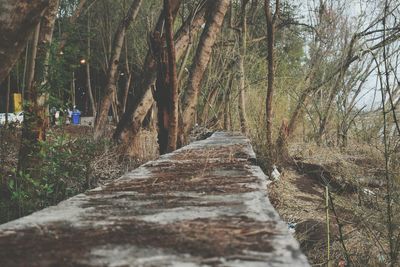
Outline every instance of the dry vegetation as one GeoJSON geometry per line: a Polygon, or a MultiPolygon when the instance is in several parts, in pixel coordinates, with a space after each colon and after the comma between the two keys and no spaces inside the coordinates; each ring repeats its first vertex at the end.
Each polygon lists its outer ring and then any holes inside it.
{"type": "Polygon", "coordinates": [[[52,128],[48,132],[46,141],[42,143],[41,159],[42,163],[40,176],[43,177],[33,186],[38,192],[35,198],[26,199],[28,191],[32,186],[24,186],[22,180],[20,185],[15,183],[18,158],[18,152],[20,141],[20,128],[12,127],[8,129],[1,129],[0,142],[0,158],[2,163],[0,167],[1,178],[0,189],[0,223],[14,219],[50,205],[53,205],[66,198],[106,183],[119,177],[124,173],[136,167],[150,158],[154,158],[157,154],[153,154],[157,149],[154,142],[147,141],[155,134],[143,133],[140,139],[146,147],[154,147],[142,153],[142,158],[127,157],[121,154],[119,147],[106,140],[93,141],[92,127],[80,126],[65,126],[52,128]]]}
{"type": "MultiPolygon", "coordinates": [[[[353,143],[344,149],[317,146],[313,144],[299,143],[290,145],[290,151],[294,161],[283,168],[283,174],[280,180],[272,183],[268,189],[271,201],[285,221],[295,226],[295,236],[300,242],[303,250],[307,255],[311,263],[317,265],[326,264],[327,236],[325,198],[325,184],[329,185],[331,196],[329,212],[331,241],[331,257],[337,265],[341,260],[349,261],[355,266],[386,266],[388,258],[387,252],[388,248],[386,224],[386,202],[384,160],[382,153],[378,148],[370,144],[353,143]]],[[[398,222],[398,217],[395,211],[394,223],[398,222]]],[[[394,199],[396,206],[398,206],[398,199],[394,199]]]]}

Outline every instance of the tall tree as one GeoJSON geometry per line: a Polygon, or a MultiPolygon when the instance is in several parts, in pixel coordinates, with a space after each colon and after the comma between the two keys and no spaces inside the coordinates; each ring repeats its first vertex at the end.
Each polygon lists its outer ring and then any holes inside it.
{"type": "Polygon", "coordinates": [[[198,47],[190,70],[189,83],[182,105],[183,114],[182,115],[182,120],[183,124],[181,130],[181,140],[185,142],[194,121],[194,117],[196,112],[196,108],[202,79],[211,57],[212,49],[214,45],[223,23],[225,15],[228,9],[230,2],[229,0],[215,0],[209,7],[206,24],[200,39],[198,47]]]}
{"type": "Polygon", "coordinates": [[[91,27],[90,22],[91,16],[90,18],[90,14],[88,11],[87,26],[87,59],[88,57],[86,64],[86,77],[87,93],[88,93],[92,111],[93,117],[96,118],[97,111],[96,102],[94,98],[91,82],[91,71],[90,73],[91,67],[90,69],[91,61],[91,27]]]}
{"type": "Polygon", "coordinates": [[[157,38],[153,39],[154,46],[157,46],[154,52],[158,66],[158,70],[155,99],[157,103],[158,115],[158,140],[160,147],[160,154],[162,154],[176,150],[178,132],[178,89],[175,48],[174,40],[173,23],[174,19],[170,0],[164,0],[165,33],[164,36],[160,36],[157,31],[157,38]]]}
{"type": "Polygon", "coordinates": [[[276,21],[279,14],[279,0],[276,0],[275,5],[275,10],[274,15],[271,9],[271,5],[270,0],[264,0],[264,8],[267,24],[267,32],[268,66],[267,86],[266,105],[266,138],[269,148],[272,148],[273,141],[272,140],[272,133],[273,107],[272,108],[273,101],[274,89],[275,67],[275,58],[274,53],[275,41],[276,21]]]}
{"type": "Polygon", "coordinates": [[[131,23],[136,17],[139,11],[142,1],[143,0],[134,0],[131,5],[126,16],[121,22],[115,34],[114,38],[114,42],[112,47],[112,51],[111,60],[110,60],[107,74],[106,91],[105,95],[102,99],[98,115],[97,116],[95,125],[94,134],[95,139],[99,139],[103,135],[107,120],[108,113],[113,99],[111,98],[116,96],[116,87],[118,70],[119,62],[124,41],[126,32],[128,28],[131,23]]]}
{"type": "Polygon", "coordinates": [[[37,166],[37,154],[39,150],[39,141],[43,141],[46,137],[47,119],[47,107],[48,71],[48,65],[50,54],[50,46],[52,41],[55,22],[60,0],[50,0],[49,5],[44,14],[40,23],[37,25],[32,43],[31,56],[29,66],[29,71],[27,87],[25,95],[26,108],[24,111],[24,120],[22,132],[21,148],[19,154],[19,169],[23,171],[29,171],[37,166]]]}
{"type": "Polygon", "coordinates": [[[169,78],[170,87],[169,88],[169,100],[170,98],[169,117],[170,117],[169,122],[168,141],[167,152],[171,152],[177,149],[178,127],[179,98],[178,85],[177,71],[176,64],[176,54],[174,40],[173,17],[173,11],[171,5],[171,0],[164,0],[164,6],[166,21],[166,39],[168,52],[169,78]]]}
{"type": "Polygon", "coordinates": [[[132,76],[133,77],[129,63],[128,56],[128,45],[126,41],[127,38],[125,38],[125,70],[126,78],[124,92],[122,102],[122,113],[125,113],[128,99],[129,92],[132,80],[132,76]]]}
{"type": "MultiPolygon", "coordinates": [[[[128,150],[130,149],[130,145],[136,137],[140,130],[143,121],[154,102],[151,87],[154,83],[156,79],[156,64],[152,53],[148,50],[143,69],[144,75],[135,93],[135,98],[132,104],[128,106],[114,134],[114,139],[125,144],[128,150]]],[[[204,0],[198,10],[189,16],[175,35],[175,40],[176,60],[179,60],[184,54],[190,44],[192,38],[201,28],[205,21],[204,17],[206,6],[204,3],[208,3],[212,0],[204,0]]],[[[162,13],[153,32],[160,31],[164,19],[162,13]]],[[[174,7],[178,6],[178,1],[174,2],[174,7]]],[[[174,8],[173,14],[176,14],[178,10],[174,8]]]]}
{"type": "Polygon", "coordinates": [[[246,102],[245,89],[245,62],[247,43],[247,12],[246,7],[249,1],[250,0],[242,0],[241,7],[241,18],[239,36],[239,95],[239,106],[238,104],[241,132],[246,135],[248,131],[247,124],[246,111],[246,107],[245,100],[246,102]]]}
{"type": "Polygon", "coordinates": [[[16,0],[12,1],[6,0],[0,0],[0,59],[0,82],[3,82],[8,75],[14,65],[17,61],[27,42],[31,33],[32,33],[40,19],[44,10],[49,6],[49,0],[33,0],[29,1],[23,0],[16,0]]]}

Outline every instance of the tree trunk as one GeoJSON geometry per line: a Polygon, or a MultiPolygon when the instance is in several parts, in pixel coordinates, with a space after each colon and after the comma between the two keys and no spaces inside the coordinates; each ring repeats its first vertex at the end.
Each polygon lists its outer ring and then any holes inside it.
{"type": "Polygon", "coordinates": [[[11,72],[8,77],[7,86],[6,102],[6,106],[5,121],[5,126],[7,127],[9,122],[8,119],[9,112],[9,108],[10,100],[9,102],[10,97],[11,77],[11,72]]]}
{"type": "Polygon", "coordinates": [[[169,114],[168,137],[168,141],[167,152],[171,152],[175,150],[177,146],[178,128],[178,111],[179,99],[177,74],[176,61],[176,56],[174,40],[173,21],[173,11],[171,5],[171,0],[164,0],[165,23],[166,33],[166,37],[168,60],[168,70],[169,77],[166,77],[169,81],[168,93],[169,97],[168,114],[169,114]]]}
{"type": "Polygon", "coordinates": [[[40,20],[44,10],[49,6],[49,0],[33,0],[29,1],[23,0],[15,0],[11,1],[7,0],[0,0],[0,32],[2,33],[0,36],[0,83],[2,83],[7,76],[18,59],[35,27],[40,20]]]}
{"type": "Polygon", "coordinates": [[[244,135],[248,134],[247,122],[246,113],[246,107],[245,103],[246,99],[245,94],[245,69],[244,64],[246,53],[246,49],[247,43],[246,45],[247,31],[247,17],[246,6],[249,0],[242,0],[241,23],[241,29],[239,33],[239,91],[239,100],[238,107],[241,131],[244,135]]]}
{"type": "Polygon", "coordinates": [[[125,113],[128,99],[129,93],[129,91],[133,75],[132,74],[130,70],[129,64],[128,51],[128,45],[126,39],[126,35],[125,37],[125,65],[126,71],[125,75],[126,79],[123,97],[122,102],[122,113],[125,113]]]}
{"type": "Polygon", "coordinates": [[[71,87],[71,102],[74,109],[76,106],[76,92],[75,81],[76,81],[75,77],[75,73],[73,70],[72,74],[71,87]]]}
{"type": "Polygon", "coordinates": [[[25,98],[26,108],[24,108],[24,117],[21,140],[21,144],[19,152],[18,171],[30,172],[36,164],[38,160],[37,155],[36,155],[39,151],[39,140],[43,139],[43,136],[41,136],[40,130],[37,124],[37,113],[35,109],[36,97],[35,92],[32,91],[33,85],[34,76],[35,68],[35,63],[37,52],[37,46],[39,38],[40,26],[40,22],[36,27],[33,38],[31,42],[31,52],[29,60],[28,67],[27,89],[25,93],[25,98]]]}
{"type": "Polygon", "coordinates": [[[321,115],[320,116],[318,134],[317,132],[316,140],[318,145],[322,145],[323,139],[327,125],[328,121],[328,119],[330,116],[333,103],[338,92],[340,87],[340,83],[342,82],[344,72],[341,72],[333,85],[330,89],[329,97],[328,98],[328,102],[326,103],[321,115]]]}
{"type": "MultiPolygon", "coordinates": [[[[156,78],[156,71],[157,67],[154,59],[149,51],[147,54],[143,69],[144,77],[143,77],[139,87],[135,91],[135,98],[133,103],[127,107],[127,109],[118,125],[114,135],[114,139],[125,144],[129,148],[129,144],[133,142],[141,127],[143,121],[154,102],[151,87],[154,83],[156,78]]],[[[192,36],[200,30],[204,22],[205,6],[204,6],[194,15],[189,17],[175,35],[175,40],[176,60],[178,60],[182,57],[190,43],[192,36]]],[[[154,31],[160,31],[164,18],[162,14],[161,14],[154,31]]],[[[179,1],[173,3],[177,6],[179,1]]],[[[174,10],[174,14],[176,14],[178,10],[174,10]]],[[[207,0],[207,2],[211,2],[211,0],[207,0]]]]}
{"type": "Polygon", "coordinates": [[[182,83],[183,76],[185,69],[185,67],[189,58],[190,53],[193,46],[192,42],[190,42],[187,48],[183,59],[180,66],[180,70],[178,76],[178,88],[180,88],[182,83]]]}
{"type": "Polygon", "coordinates": [[[36,102],[38,112],[41,131],[42,133],[43,139],[45,139],[45,132],[48,127],[49,123],[49,115],[48,117],[49,109],[48,105],[49,95],[49,65],[51,53],[51,46],[53,38],[53,33],[58,12],[60,0],[50,0],[49,7],[44,14],[41,23],[38,48],[38,56],[36,61],[36,65],[39,65],[35,74],[35,86],[40,88],[35,88],[36,91],[38,91],[38,96],[36,102]]]}
{"type": "Polygon", "coordinates": [[[39,36],[40,32],[40,22],[36,27],[33,35],[33,39],[31,41],[31,49],[28,66],[27,83],[27,89],[25,95],[25,100],[29,102],[33,98],[32,93],[32,89],[34,81],[36,66],[36,61],[38,49],[39,36]]]}
{"type": "Polygon", "coordinates": [[[231,130],[231,122],[230,99],[230,95],[234,77],[231,73],[228,77],[227,81],[227,85],[225,89],[224,100],[224,130],[229,131],[231,130]]]}
{"type": "Polygon", "coordinates": [[[108,113],[113,100],[112,97],[116,97],[117,87],[116,89],[117,75],[119,62],[124,40],[126,31],[131,23],[136,17],[140,8],[142,0],[134,0],[127,14],[123,20],[120,24],[115,34],[114,39],[111,58],[108,69],[107,78],[106,92],[101,103],[98,115],[97,115],[94,132],[94,138],[97,140],[103,136],[105,127],[106,126],[108,113]]]}
{"type": "Polygon", "coordinates": [[[274,87],[275,65],[274,51],[275,41],[275,24],[278,13],[279,7],[279,0],[276,0],[276,8],[275,13],[273,16],[270,5],[270,0],[265,0],[264,3],[265,13],[267,24],[267,36],[268,58],[268,70],[267,85],[266,108],[266,137],[267,143],[270,149],[272,149],[272,143],[273,145],[272,136],[272,129],[273,109],[272,105],[273,103],[274,87]]]}
{"type": "Polygon", "coordinates": [[[153,52],[154,57],[157,63],[157,77],[154,96],[156,102],[157,108],[157,121],[158,125],[157,129],[158,135],[159,152],[161,155],[167,153],[168,139],[169,111],[168,113],[169,100],[168,87],[170,87],[169,80],[169,73],[168,58],[165,47],[166,47],[166,43],[165,36],[161,36],[159,32],[154,32],[151,40],[151,44],[153,52]]]}
{"type": "Polygon", "coordinates": [[[129,91],[131,86],[133,75],[129,72],[127,75],[127,76],[125,84],[124,93],[122,103],[122,114],[125,113],[127,105],[128,98],[129,94],[129,91]]]}
{"type": "Polygon", "coordinates": [[[296,129],[297,123],[301,114],[302,108],[303,107],[307,105],[307,99],[309,95],[312,91],[311,89],[312,89],[307,83],[306,85],[307,87],[306,88],[301,94],[299,99],[298,100],[295,108],[291,115],[288,125],[288,137],[290,137],[296,129]]]}
{"type": "Polygon", "coordinates": [[[155,99],[157,104],[158,116],[158,141],[160,154],[164,154],[176,150],[178,118],[178,102],[176,60],[173,33],[173,16],[171,8],[171,2],[168,0],[164,0],[165,33],[162,37],[159,32],[154,32],[152,40],[152,46],[153,54],[156,60],[158,68],[155,95],[155,99]]]}
{"type": "Polygon", "coordinates": [[[191,128],[195,115],[198,97],[202,80],[210,59],[213,47],[222,26],[224,18],[230,3],[230,0],[217,0],[209,6],[208,18],[203,32],[201,36],[194,60],[191,69],[189,79],[189,84],[182,104],[183,114],[181,133],[181,139],[185,141],[185,143],[191,128]]]}
{"type": "Polygon", "coordinates": [[[92,112],[94,118],[96,118],[97,111],[96,104],[93,94],[91,83],[90,65],[91,59],[91,35],[90,20],[90,16],[88,13],[87,29],[88,33],[87,40],[87,57],[88,57],[86,65],[86,76],[87,82],[86,80],[87,86],[87,91],[89,96],[92,112]]]}
{"type": "Polygon", "coordinates": [[[23,69],[22,85],[22,89],[21,91],[22,97],[22,99],[25,99],[24,95],[25,95],[26,86],[27,72],[28,65],[29,51],[29,45],[30,43],[28,39],[25,50],[24,71],[23,69]]]}
{"type": "Polygon", "coordinates": [[[37,154],[40,151],[39,142],[45,140],[46,136],[46,129],[48,125],[47,114],[47,97],[46,91],[48,80],[48,65],[50,54],[50,47],[52,40],[54,26],[59,4],[59,0],[50,0],[49,7],[44,14],[41,22],[37,25],[32,43],[31,56],[29,66],[29,71],[26,96],[26,100],[27,108],[24,112],[24,120],[22,132],[21,148],[19,154],[19,170],[30,172],[38,166],[37,161],[38,161],[37,154]]]}

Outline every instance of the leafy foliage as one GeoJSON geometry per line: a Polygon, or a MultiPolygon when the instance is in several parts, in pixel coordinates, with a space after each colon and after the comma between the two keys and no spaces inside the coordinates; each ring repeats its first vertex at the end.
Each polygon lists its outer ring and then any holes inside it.
{"type": "MultiPolygon", "coordinates": [[[[15,168],[10,171],[14,174],[7,181],[7,194],[0,197],[0,208],[8,213],[19,213],[7,215],[13,217],[24,215],[51,205],[54,205],[63,200],[93,187],[96,179],[93,175],[91,164],[94,158],[101,153],[105,145],[101,143],[95,143],[88,138],[73,138],[67,134],[59,131],[49,132],[47,140],[40,143],[40,152],[38,156],[40,164],[31,173],[35,174],[34,180],[29,173],[18,172],[15,168]]],[[[8,220],[1,215],[0,220],[8,220]]]]}

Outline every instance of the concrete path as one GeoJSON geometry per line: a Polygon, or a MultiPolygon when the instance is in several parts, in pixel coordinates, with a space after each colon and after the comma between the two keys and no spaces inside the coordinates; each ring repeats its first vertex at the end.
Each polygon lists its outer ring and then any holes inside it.
{"type": "Polygon", "coordinates": [[[184,267],[201,266],[236,266],[240,267],[253,266],[309,266],[296,241],[288,232],[286,225],[282,222],[266,196],[267,178],[256,164],[255,155],[248,140],[240,135],[216,133],[207,140],[197,142],[142,166],[107,185],[76,196],[57,205],[12,222],[0,226],[0,266],[141,266],[145,267],[180,266],[184,267]]]}

